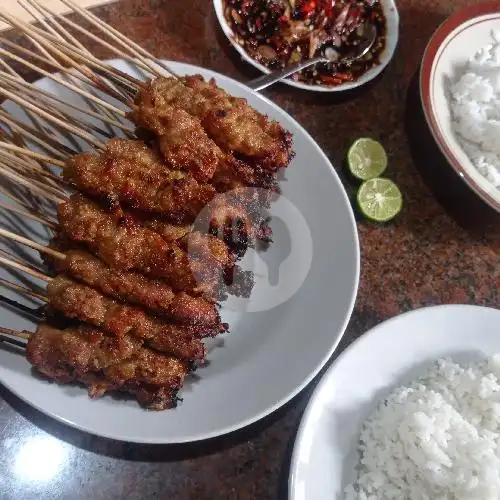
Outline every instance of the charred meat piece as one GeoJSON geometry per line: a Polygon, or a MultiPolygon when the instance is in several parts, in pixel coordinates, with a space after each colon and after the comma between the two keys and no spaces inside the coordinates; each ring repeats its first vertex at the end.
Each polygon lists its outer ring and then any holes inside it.
{"type": "Polygon", "coordinates": [[[50,281],[47,290],[49,306],[69,317],[101,328],[119,337],[130,335],[144,342],[150,347],[186,360],[202,360],[206,353],[201,338],[207,336],[214,336],[221,332],[223,328],[220,324],[210,329],[193,325],[182,325],[170,324],[148,315],[141,309],[119,303],[104,296],[92,288],[74,281],[62,275],[60,275],[50,281]]]}
{"type": "Polygon", "coordinates": [[[258,165],[248,163],[234,157],[231,153],[225,152],[207,135],[199,118],[191,115],[182,109],[166,105],[159,107],[144,104],[134,108],[129,114],[129,118],[139,127],[139,131],[146,130],[153,133],[151,144],[155,144],[155,137],[162,155],[168,167],[174,169],[188,171],[199,182],[212,183],[218,191],[223,192],[243,186],[250,186],[271,189],[275,188],[275,180],[273,175],[258,165]]]}
{"type": "Polygon", "coordinates": [[[247,104],[246,100],[232,97],[224,91],[216,86],[214,81],[207,82],[200,76],[191,76],[180,79],[164,77],[157,78],[146,83],[139,91],[135,100],[135,105],[140,108],[152,109],[160,115],[165,107],[178,108],[200,119],[203,127],[207,133],[222,150],[229,153],[233,152],[242,158],[250,160],[272,172],[288,165],[291,159],[290,136],[277,123],[258,113],[247,104]]]}
{"type": "Polygon", "coordinates": [[[50,379],[63,383],[79,382],[87,386],[90,398],[102,397],[107,392],[116,391],[132,393],[140,403],[150,409],[161,410],[175,406],[177,400],[176,395],[189,371],[189,364],[175,358],[163,355],[143,347],[140,341],[131,337],[121,338],[108,336],[101,330],[85,326],[62,330],[56,329],[42,323],[30,338],[27,347],[27,359],[40,373],[50,379]]]}
{"type": "Polygon", "coordinates": [[[164,106],[160,111],[152,107],[134,107],[128,117],[139,127],[154,133],[158,138],[158,145],[167,166],[171,168],[190,172],[198,182],[209,182],[214,176],[219,167],[219,163],[225,161],[225,155],[206,134],[199,120],[183,110],[174,108],[170,106],[164,106]]]}
{"type": "Polygon", "coordinates": [[[209,297],[215,297],[223,283],[222,277],[225,270],[205,266],[203,262],[193,259],[175,243],[167,243],[159,234],[138,225],[134,221],[102,210],[100,206],[77,193],[67,201],[58,205],[58,218],[60,227],[65,235],[75,242],[83,243],[112,268],[123,270],[135,270],[154,278],[163,278],[177,291],[184,291],[196,294],[203,294],[209,297]]]}
{"type": "MultiPolygon", "coordinates": [[[[183,292],[176,292],[163,281],[148,279],[140,274],[132,272],[122,272],[111,268],[93,255],[83,250],[62,248],[66,254],[66,258],[62,260],[57,259],[53,263],[57,272],[67,274],[73,278],[99,290],[104,294],[116,299],[129,302],[171,319],[175,323],[183,323],[208,327],[212,327],[220,324],[220,318],[216,306],[211,302],[199,297],[193,297],[183,292]]],[[[60,250],[60,245],[51,245],[60,250]]]]}
{"type": "Polygon", "coordinates": [[[192,220],[215,195],[215,188],[207,184],[200,184],[190,175],[180,171],[167,169],[159,157],[142,142],[115,138],[107,143],[105,149],[99,153],[81,153],[71,158],[63,170],[64,178],[89,195],[118,200],[130,206],[144,210],[168,215],[172,220],[181,221],[186,219],[192,220]]]}

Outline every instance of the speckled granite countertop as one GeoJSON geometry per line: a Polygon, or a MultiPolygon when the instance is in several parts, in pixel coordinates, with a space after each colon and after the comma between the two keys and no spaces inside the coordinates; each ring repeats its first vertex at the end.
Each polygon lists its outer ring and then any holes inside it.
{"type": "MultiPolygon", "coordinates": [[[[267,94],[304,125],[332,159],[338,162],[352,140],[360,136],[372,136],[383,141],[390,156],[389,176],[397,181],[405,196],[405,213],[393,226],[381,227],[359,221],[362,256],[361,282],[357,303],[342,346],[382,320],[404,311],[424,305],[447,303],[472,303],[499,307],[500,303],[500,237],[498,219],[488,230],[477,223],[485,218],[465,210],[461,192],[440,168],[440,161],[431,145],[426,146],[424,130],[419,121],[418,101],[409,89],[428,39],[439,23],[466,0],[400,0],[401,28],[400,44],[392,64],[376,82],[353,95],[321,98],[282,85],[267,94]],[[433,191],[432,180],[443,179],[447,188],[433,191]]],[[[130,445],[102,440],[76,432],[52,421],[28,407],[0,388],[0,496],[1,500],[46,499],[197,499],[263,499],[285,498],[290,450],[300,416],[310,393],[310,387],[286,407],[263,422],[241,433],[212,442],[182,447],[155,447],[130,445]]],[[[242,80],[257,76],[253,69],[239,61],[218,29],[210,0],[123,0],[95,11],[103,18],[158,56],[201,65],[242,80]]],[[[97,51],[102,58],[110,55],[97,51]]]]}

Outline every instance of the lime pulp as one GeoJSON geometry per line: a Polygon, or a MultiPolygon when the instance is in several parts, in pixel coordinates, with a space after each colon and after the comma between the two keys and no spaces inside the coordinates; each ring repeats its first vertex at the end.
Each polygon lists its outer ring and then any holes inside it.
{"type": "Polygon", "coordinates": [[[376,178],[365,181],[360,187],[357,193],[357,200],[359,208],[366,217],[377,222],[385,222],[391,220],[399,214],[402,208],[403,201],[401,192],[395,183],[388,179],[384,178],[376,178]]]}
{"type": "Polygon", "coordinates": [[[349,149],[347,159],[349,170],[353,176],[363,181],[372,179],[379,176],[385,171],[388,162],[386,153],[382,145],[373,139],[369,138],[360,138],[353,143],[349,149]]]}

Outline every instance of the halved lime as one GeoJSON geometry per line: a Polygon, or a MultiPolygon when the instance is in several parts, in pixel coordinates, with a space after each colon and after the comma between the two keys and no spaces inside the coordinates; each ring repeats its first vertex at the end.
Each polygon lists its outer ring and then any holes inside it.
{"type": "Polygon", "coordinates": [[[357,199],[358,205],[362,213],[370,219],[379,222],[385,222],[391,220],[399,214],[402,208],[403,201],[401,192],[395,183],[388,179],[384,178],[376,178],[365,181],[360,187],[357,193],[357,199]]]}
{"type": "Polygon", "coordinates": [[[352,175],[361,180],[368,180],[380,176],[385,170],[387,166],[387,155],[382,145],[378,142],[370,138],[360,138],[353,143],[349,149],[347,157],[348,167],[352,175]]]}

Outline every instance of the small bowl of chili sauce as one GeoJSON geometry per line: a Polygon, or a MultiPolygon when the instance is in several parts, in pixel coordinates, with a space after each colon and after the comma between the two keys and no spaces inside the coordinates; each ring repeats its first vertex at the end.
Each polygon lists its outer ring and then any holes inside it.
{"type": "Polygon", "coordinates": [[[375,78],[389,64],[397,45],[399,33],[399,14],[394,0],[213,0],[218,19],[224,32],[232,44],[245,60],[265,73],[288,66],[321,54],[328,45],[339,52],[339,63],[320,63],[284,79],[284,83],[303,89],[326,92],[341,91],[355,88],[375,78]],[[353,53],[361,41],[362,25],[367,22],[374,24],[377,30],[377,37],[373,46],[366,56],[348,66],[342,64],[342,57],[353,53]]]}

